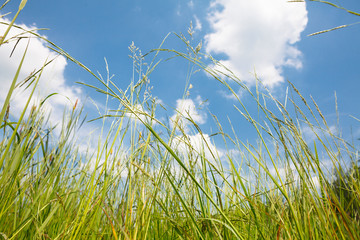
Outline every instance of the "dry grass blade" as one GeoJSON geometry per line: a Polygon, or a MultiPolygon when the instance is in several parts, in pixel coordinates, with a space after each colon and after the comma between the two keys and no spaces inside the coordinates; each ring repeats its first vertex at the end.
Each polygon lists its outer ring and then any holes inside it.
{"type": "Polygon", "coordinates": [[[325,33],[336,30],[350,26],[351,25],[340,25],[342,26],[335,27],[330,29],[324,30],[317,32],[307,35],[308,37],[317,35],[325,33]]]}

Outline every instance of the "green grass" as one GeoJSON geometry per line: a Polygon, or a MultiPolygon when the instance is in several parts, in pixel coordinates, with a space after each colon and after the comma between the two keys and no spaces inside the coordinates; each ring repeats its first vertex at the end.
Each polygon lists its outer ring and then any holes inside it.
{"type": "MultiPolygon", "coordinates": [[[[74,136],[83,123],[82,108],[76,105],[64,112],[63,123],[58,135],[49,126],[42,102],[30,107],[31,94],[19,118],[15,120],[9,118],[8,107],[11,95],[18,81],[17,73],[1,112],[0,175],[0,239],[343,239],[356,239],[360,238],[358,152],[354,146],[332,132],[325,118],[314,101],[305,99],[290,82],[286,104],[277,100],[258,82],[254,93],[233,74],[213,58],[212,62],[222,71],[212,69],[200,59],[211,58],[202,54],[200,47],[192,47],[184,36],[177,35],[189,51],[184,53],[159,47],[148,54],[153,59],[145,68],[143,56],[134,45],[130,47],[134,65],[134,79],[126,90],[119,89],[111,79],[98,76],[53,43],[48,42],[53,50],[67,57],[96,78],[101,87],[84,85],[106,96],[108,109],[111,101],[117,103],[118,108],[109,110],[96,121],[103,121],[103,133],[95,149],[86,153],[80,152],[74,136]],[[213,114],[213,120],[219,126],[215,135],[222,137],[227,150],[221,155],[212,148],[201,129],[190,116],[177,116],[172,124],[156,119],[155,111],[162,107],[150,93],[148,79],[152,71],[160,66],[157,58],[160,53],[183,59],[190,64],[189,77],[186,81],[185,98],[193,72],[199,68],[218,81],[219,85],[237,98],[235,107],[241,116],[246,119],[257,135],[256,145],[237,137],[235,127],[228,123],[233,132],[224,132],[223,127],[213,114]],[[182,121],[187,121],[191,130],[204,140],[201,149],[193,147],[183,125],[182,121]],[[245,104],[230,86],[229,82],[243,88],[251,96],[245,104]],[[317,138],[309,143],[304,137],[304,128],[310,129],[317,138]],[[322,165],[325,158],[331,166],[332,174],[322,165]],[[178,148],[179,142],[187,149],[185,153],[178,148]]],[[[41,77],[41,68],[30,85],[34,92],[41,77]]],[[[4,36],[0,45],[8,40],[4,36]]],[[[42,37],[34,33],[34,37],[42,37]]]]}

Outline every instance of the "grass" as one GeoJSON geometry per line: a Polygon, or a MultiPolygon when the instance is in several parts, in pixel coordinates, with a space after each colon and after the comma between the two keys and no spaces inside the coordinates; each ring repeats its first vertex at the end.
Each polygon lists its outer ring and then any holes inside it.
{"type": "MultiPolygon", "coordinates": [[[[104,79],[94,73],[53,43],[49,42],[52,49],[76,63],[95,77],[101,87],[82,84],[106,96],[108,111],[95,121],[103,121],[103,137],[99,138],[95,150],[82,153],[75,141],[77,130],[83,124],[82,109],[75,105],[64,113],[61,129],[58,135],[49,125],[43,106],[44,102],[31,106],[31,95],[19,118],[15,120],[9,117],[9,104],[12,93],[18,82],[18,73],[14,77],[13,83],[1,110],[0,177],[0,238],[7,239],[360,239],[358,152],[354,146],[332,132],[325,118],[314,101],[305,99],[293,84],[289,83],[290,92],[284,105],[270,94],[259,81],[254,93],[231,72],[214,59],[210,59],[217,68],[211,68],[200,59],[212,58],[201,53],[201,46],[192,47],[183,35],[177,35],[187,48],[188,52],[157,48],[145,56],[154,58],[145,69],[143,62],[145,58],[134,45],[130,47],[134,65],[134,78],[126,90],[119,89],[110,77],[104,79]],[[156,58],[162,52],[189,62],[192,70],[200,69],[218,81],[222,87],[234,95],[237,100],[235,107],[257,134],[257,145],[250,144],[236,136],[236,131],[229,133],[223,131],[223,126],[213,117],[218,126],[217,135],[221,137],[228,150],[221,154],[214,149],[201,129],[189,115],[179,113],[172,123],[156,119],[155,112],[161,106],[151,94],[148,79],[152,71],[160,65],[156,58]],[[228,82],[243,88],[252,98],[244,104],[228,82]],[[188,134],[187,126],[202,139],[201,147],[194,147],[188,134]],[[316,139],[312,142],[305,141],[304,128],[310,129],[316,139]],[[330,163],[333,174],[329,173],[323,165],[324,158],[330,163]],[[110,101],[117,102],[118,108],[111,109],[110,101]],[[256,107],[257,111],[247,108],[249,104],[256,107]]],[[[34,90],[41,79],[41,68],[29,86],[34,90]]],[[[0,46],[9,39],[1,38],[0,46]]],[[[26,1],[22,1],[19,11],[23,8],[26,1]]],[[[188,80],[184,98],[190,85],[188,80]]],[[[13,27],[15,18],[8,27],[13,27]]]]}

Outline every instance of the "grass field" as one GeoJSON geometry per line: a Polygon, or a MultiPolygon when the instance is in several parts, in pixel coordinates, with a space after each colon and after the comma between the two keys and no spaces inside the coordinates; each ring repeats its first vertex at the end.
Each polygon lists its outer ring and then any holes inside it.
{"type": "MultiPolygon", "coordinates": [[[[111,124],[103,128],[105,137],[99,137],[96,148],[85,153],[80,150],[75,140],[76,133],[83,122],[82,106],[76,105],[64,112],[63,122],[58,134],[47,123],[48,117],[43,109],[43,101],[34,106],[31,100],[41,78],[42,69],[30,76],[25,85],[33,91],[18,118],[11,117],[10,98],[19,81],[18,76],[22,66],[21,61],[1,110],[0,177],[0,239],[360,239],[359,215],[360,207],[360,189],[358,161],[358,150],[332,129],[313,99],[307,99],[290,83],[286,104],[279,101],[259,83],[253,92],[227,69],[214,59],[215,68],[210,68],[200,60],[205,58],[199,47],[192,47],[181,34],[179,37],[190,51],[184,53],[162,48],[151,51],[154,58],[161,51],[183,59],[221,83],[222,87],[237,98],[236,108],[244,119],[248,121],[257,136],[256,146],[239,139],[234,132],[226,133],[219,122],[216,135],[220,136],[228,150],[220,153],[214,149],[213,144],[191,117],[180,114],[169,123],[155,118],[155,110],[162,107],[149,92],[147,78],[157,66],[156,60],[151,62],[147,68],[135,75],[127,90],[120,89],[109,79],[103,79],[74,59],[60,48],[49,42],[53,50],[67,57],[93,76],[101,87],[82,84],[116,102],[119,108],[111,110],[96,121],[111,120],[111,124]],[[243,103],[228,82],[233,81],[251,96],[251,103],[243,103]],[[189,128],[203,140],[196,148],[186,133],[189,128]],[[313,141],[307,141],[304,136],[304,128],[310,130],[315,137],[313,141]],[[256,113],[248,109],[247,104],[257,107],[256,113]]],[[[134,69],[141,65],[143,59],[132,45],[134,69]]],[[[0,49],[8,40],[6,31],[0,41],[0,49]]],[[[22,0],[19,9],[19,13],[27,2],[22,0]]],[[[12,28],[18,13],[7,28],[12,28]]],[[[42,37],[34,33],[32,37],[42,37]]]]}

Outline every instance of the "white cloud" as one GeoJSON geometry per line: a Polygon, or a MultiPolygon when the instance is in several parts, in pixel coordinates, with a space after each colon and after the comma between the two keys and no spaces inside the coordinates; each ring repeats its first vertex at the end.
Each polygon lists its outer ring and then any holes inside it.
{"type": "Polygon", "coordinates": [[[194,14],[195,24],[195,30],[197,30],[201,31],[202,29],[202,24],[198,17],[195,15],[194,14]]]}
{"type": "Polygon", "coordinates": [[[129,110],[126,110],[125,116],[136,122],[142,126],[142,124],[140,121],[153,125],[157,125],[156,121],[151,119],[151,114],[143,108],[143,106],[139,104],[137,104],[131,109],[136,113],[130,113],[129,110]]]}
{"type": "Polygon", "coordinates": [[[311,181],[314,185],[315,189],[320,189],[321,184],[320,183],[319,177],[317,176],[313,176],[311,179],[311,181]]]}
{"type": "Polygon", "coordinates": [[[284,182],[286,180],[292,180],[298,181],[299,179],[299,175],[293,163],[291,163],[287,166],[273,166],[269,169],[269,173],[276,179],[280,179],[284,182]],[[293,179],[292,178],[293,176],[293,179]]]}
{"type": "MultiPolygon", "coordinates": [[[[71,86],[67,84],[64,75],[65,68],[67,64],[65,57],[59,56],[47,48],[45,41],[32,37],[29,43],[28,50],[17,82],[24,80],[31,73],[35,70],[39,70],[46,62],[55,58],[55,60],[47,66],[43,72],[39,82],[39,86],[35,92],[33,103],[35,103],[52,93],[58,93],[58,95],[53,96],[46,102],[45,107],[47,112],[52,112],[50,121],[54,124],[61,120],[65,106],[73,104],[78,99],[82,92],[80,87],[71,86]],[[68,97],[72,103],[67,99],[68,97]]],[[[16,39],[12,40],[7,43],[0,46],[0,83],[2,87],[0,89],[0,102],[4,102],[7,94],[28,42],[27,37],[18,43],[11,57],[9,57],[16,43],[16,39]]],[[[19,116],[29,96],[30,89],[24,91],[24,87],[15,91],[12,97],[10,109],[12,114],[19,116]]],[[[24,31],[13,27],[10,31],[6,39],[8,39],[16,35],[24,33],[24,31]]],[[[8,25],[0,24],[0,35],[3,35],[8,25]]],[[[25,25],[18,25],[27,31],[34,28],[25,25]]],[[[10,22],[6,19],[0,18],[0,22],[10,22]]],[[[31,36],[28,32],[22,36],[31,36]]]]}
{"type": "Polygon", "coordinates": [[[233,101],[237,101],[238,99],[242,99],[246,94],[247,93],[245,89],[241,88],[239,88],[235,94],[237,95],[235,96],[232,92],[221,90],[218,91],[219,94],[226,99],[233,100],[233,101]]]}
{"type": "Polygon", "coordinates": [[[165,104],[163,100],[159,98],[156,98],[155,101],[156,105],[162,105],[163,106],[165,104]]]}
{"type": "Polygon", "coordinates": [[[319,136],[321,139],[325,137],[327,138],[331,136],[331,134],[337,133],[336,132],[336,126],[334,125],[332,125],[328,128],[330,129],[319,129],[319,128],[314,126],[314,127],[311,128],[309,125],[305,125],[301,127],[301,131],[303,136],[308,143],[313,144],[313,143],[316,139],[317,141],[319,136]]]}
{"type": "MultiPolygon", "coordinates": [[[[171,117],[170,122],[171,120],[171,124],[174,124],[179,117],[179,123],[178,121],[177,125],[182,127],[187,133],[190,130],[186,127],[191,123],[189,121],[184,118],[191,118],[194,122],[198,124],[202,124],[206,123],[206,119],[207,117],[206,113],[203,112],[198,110],[195,103],[192,99],[178,99],[176,102],[176,110],[175,114],[171,117]]],[[[200,96],[199,95],[196,99],[196,103],[201,104],[201,100],[202,101],[200,96]]]]}
{"type": "Polygon", "coordinates": [[[121,178],[126,178],[128,174],[128,170],[127,166],[129,157],[128,158],[127,152],[122,149],[118,149],[113,151],[111,149],[107,156],[103,156],[106,154],[98,155],[97,149],[84,145],[80,145],[81,149],[81,153],[86,154],[87,162],[80,162],[79,168],[86,171],[90,173],[96,172],[98,175],[105,168],[108,174],[120,175],[121,178]],[[91,155],[92,153],[92,157],[90,157],[91,155]]]}
{"type": "MultiPolygon", "coordinates": [[[[217,148],[214,144],[212,144],[211,140],[208,134],[202,134],[198,133],[195,135],[177,136],[173,141],[176,147],[175,147],[182,155],[185,159],[189,159],[190,155],[193,157],[191,157],[194,161],[200,155],[206,156],[205,158],[215,164],[215,159],[219,159],[223,156],[223,152],[217,148]]],[[[202,164],[198,158],[198,164],[202,164]]]]}
{"type": "Polygon", "coordinates": [[[290,3],[285,0],[254,0],[250,1],[228,0],[214,0],[211,5],[208,20],[213,31],[205,36],[206,48],[207,53],[226,54],[228,58],[220,62],[234,72],[240,79],[248,83],[254,83],[255,80],[251,73],[256,72],[265,85],[272,86],[283,81],[282,71],[283,67],[288,66],[300,69],[302,65],[300,58],[302,53],[293,45],[300,40],[300,35],[307,23],[307,13],[305,3],[290,3]]]}

